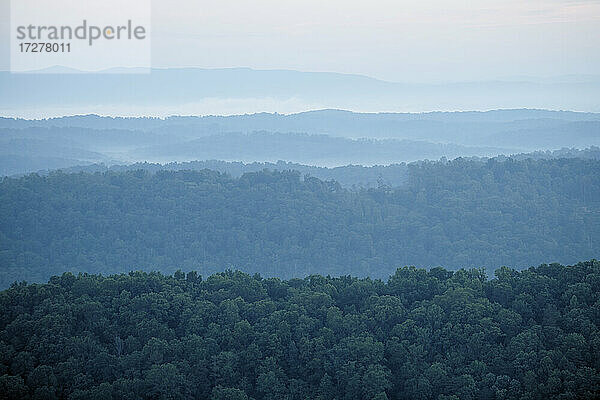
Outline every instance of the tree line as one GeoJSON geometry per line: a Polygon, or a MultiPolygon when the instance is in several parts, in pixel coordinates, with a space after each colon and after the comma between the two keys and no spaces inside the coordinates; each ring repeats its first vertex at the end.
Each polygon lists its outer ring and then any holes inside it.
{"type": "Polygon", "coordinates": [[[600,395],[600,262],[594,260],[570,266],[551,264],[519,271],[507,268],[497,269],[494,279],[488,280],[482,269],[450,271],[438,267],[428,270],[406,267],[398,269],[386,282],[371,278],[311,276],[287,281],[229,270],[205,278],[195,272],[167,274],[138,272],[108,276],[68,273],[52,277],[47,284],[15,284],[0,293],[0,397],[10,399],[209,399],[213,400],[284,399],[433,399],[437,400],[516,399],[597,399],[600,395]]]}

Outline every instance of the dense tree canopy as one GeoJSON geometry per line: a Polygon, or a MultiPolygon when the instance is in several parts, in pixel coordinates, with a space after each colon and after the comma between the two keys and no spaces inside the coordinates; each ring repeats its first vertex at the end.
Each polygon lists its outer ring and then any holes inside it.
{"type": "Polygon", "coordinates": [[[592,399],[600,397],[600,262],[590,261],[567,267],[555,264],[519,271],[501,267],[493,280],[487,280],[482,270],[400,269],[385,282],[368,278],[311,276],[287,281],[228,271],[203,278],[195,272],[177,272],[172,276],[140,272],[109,276],[65,274],[51,278],[49,284],[15,284],[0,294],[0,392],[4,398],[131,399],[407,399],[592,399]]]}
{"type": "Polygon", "coordinates": [[[68,270],[108,274],[140,269],[172,273],[179,268],[185,271],[196,270],[206,275],[233,267],[265,276],[300,277],[315,273],[337,275],[350,274],[383,279],[402,265],[429,266],[441,265],[451,269],[483,266],[490,270],[504,265],[519,268],[538,264],[547,260],[565,263],[597,257],[600,242],[600,161],[573,159],[540,160],[470,161],[458,159],[450,162],[410,164],[408,183],[396,189],[382,185],[376,189],[349,191],[334,182],[301,176],[296,172],[251,172],[235,179],[212,171],[160,171],[153,174],[146,171],[36,175],[2,179],[0,188],[0,287],[6,287],[16,280],[42,281],[68,270]]]}

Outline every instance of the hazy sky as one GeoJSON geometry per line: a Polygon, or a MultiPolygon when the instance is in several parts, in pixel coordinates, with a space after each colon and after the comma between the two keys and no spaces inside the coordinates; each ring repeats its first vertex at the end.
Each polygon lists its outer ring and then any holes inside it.
{"type": "MultiPolygon", "coordinates": [[[[370,0],[366,1],[340,0],[229,0],[209,1],[187,0],[154,0],[152,4],[152,60],[155,67],[195,66],[200,67],[249,67],[263,69],[294,69],[308,71],[328,71],[363,74],[387,80],[414,82],[480,80],[519,76],[543,77],[570,74],[597,74],[600,69],[600,0],[578,1],[553,0],[537,1],[528,0],[426,1],[370,0]]],[[[1,46],[3,67],[8,66],[5,39],[1,46]]],[[[3,18],[2,32],[7,33],[6,12],[0,11],[3,18]]],[[[1,0],[5,11],[8,0],[1,0]]]]}

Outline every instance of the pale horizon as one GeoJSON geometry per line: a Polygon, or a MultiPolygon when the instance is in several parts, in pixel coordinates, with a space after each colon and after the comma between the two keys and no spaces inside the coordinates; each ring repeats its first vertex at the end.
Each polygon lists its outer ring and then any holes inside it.
{"type": "MultiPolygon", "coordinates": [[[[247,3],[228,0],[217,3],[186,0],[165,1],[153,0],[152,5],[152,68],[249,68],[261,70],[289,70],[331,72],[363,75],[390,82],[431,83],[499,80],[525,76],[540,79],[563,76],[596,74],[600,69],[600,54],[597,50],[597,39],[600,35],[600,1],[515,1],[485,0],[474,4],[461,1],[437,1],[415,4],[411,2],[378,0],[366,3],[361,1],[327,2],[289,0],[284,3],[264,0],[247,3]]],[[[0,0],[0,31],[9,32],[9,0],[0,0]]],[[[0,41],[0,70],[8,69],[8,41],[0,41]]]]}

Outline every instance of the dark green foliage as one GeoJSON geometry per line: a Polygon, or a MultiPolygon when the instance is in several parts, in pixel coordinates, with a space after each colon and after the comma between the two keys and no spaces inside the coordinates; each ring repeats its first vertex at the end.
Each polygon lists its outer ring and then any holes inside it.
{"type": "Polygon", "coordinates": [[[365,278],[312,276],[288,281],[229,271],[202,279],[199,275],[178,273],[171,276],[139,272],[110,276],[64,274],[52,278],[48,284],[17,284],[0,293],[0,397],[19,399],[37,398],[94,399],[345,399],[592,399],[600,397],[600,262],[590,261],[567,267],[552,264],[526,270],[498,269],[495,279],[487,280],[482,270],[400,269],[386,282],[365,278]]]}
{"type": "Polygon", "coordinates": [[[357,192],[342,189],[337,183],[309,177],[303,179],[295,172],[265,172],[248,173],[237,179],[209,171],[160,171],[154,174],[143,171],[129,171],[120,173],[31,175],[16,179],[6,178],[0,184],[0,288],[21,280],[40,282],[65,271],[109,274],[139,269],[173,273],[178,267],[185,271],[196,270],[205,275],[233,267],[265,276],[299,277],[317,273],[339,276],[346,274],[384,278],[401,265],[429,266],[442,265],[451,269],[485,266],[489,271],[504,265],[520,268],[550,260],[565,263],[597,257],[600,242],[600,161],[574,159],[477,162],[458,159],[451,162],[410,164],[408,184],[398,188],[384,186],[357,192]]]}

